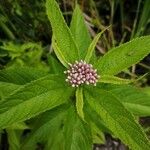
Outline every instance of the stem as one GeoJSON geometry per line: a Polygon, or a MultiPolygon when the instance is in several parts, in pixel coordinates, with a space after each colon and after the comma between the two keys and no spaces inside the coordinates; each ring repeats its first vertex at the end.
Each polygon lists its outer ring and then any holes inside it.
{"type": "Polygon", "coordinates": [[[133,39],[135,32],[137,22],[139,14],[140,4],[141,4],[141,0],[139,0],[138,3],[137,10],[134,22],[131,35],[130,40],[133,39]]]}

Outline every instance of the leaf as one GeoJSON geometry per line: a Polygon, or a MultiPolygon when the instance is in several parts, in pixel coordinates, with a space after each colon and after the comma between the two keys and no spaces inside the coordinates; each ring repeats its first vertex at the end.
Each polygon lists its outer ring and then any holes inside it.
{"type": "Polygon", "coordinates": [[[10,83],[4,82],[0,82],[0,99],[4,99],[4,98],[9,96],[10,94],[22,86],[10,83]]]}
{"type": "Polygon", "coordinates": [[[104,133],[108,133],[112,134],[110,130],[106,127],[103,121],[99,115],[97,114],[95,110],[91,108],[89,104],[85,101],[85,105],[84,109],[85,115],[85,120],[90,124],[92,129],[93,129],[93,124],[100,130],[104,133]]]}
{"type": "Polygon", "coordinates": [[[52,45],[55,53],[57,57],[63,65],[67,68],[69,67],[68,64],[69,63],[65,58],[63,54],[59,48],[57,44],[54,40],[54,38],[52,38],[52,45]]]}
{"type": "Polygon", "coordinates": [[[63,139],[60,138],[62,130],[62,124],[65,117],[66,111],[68,110],[68,106],[66,103],[63,105],[61,105],[40,115],[36,120],[33,126],[33,129],[29,135],[24,141],[21,147],[22,150],[27,150],[25,149],[31,150],[35,149],[37,143],[44,143],[48,149],[49,146],[50,148],[51,149],[57,149],[58,146],[60,150],[61,145],[62,146],[64,146],[63,141],[64,143],[63,139]],[[61,139],[61,141],[58,140],[61,139]],[[40,123],[39,121],[40,119],[40,123]],[[52,136],[49,136],[50,135],[52,136]]]}
{"type": "Polygon", "coordinates": [[[0,128],[4,128],[10,126],[11,124],[23,121],[35,116],[47,110],[49,110],[67,101],[72,94],[73,90],[73,88],[67,87],[69,86],[65,83],[65,79],[61,76],[53,75],[48,75],[48,76],[41,78],[23,86],[19,90],[3,101],[0,101],[0,128]]]}
{"type": "Polygon", "coordinates": [[[30,129],[30,127],[28,126],[23,122],[19,123],[15,123],[8,127],[7,129],[14,130],[14,129],[17,130],[21,130],[30,129]]]}
{"type": "Polygon", "coordinates": [[[62,72],[63,73],[64,72],[64,68],[61,64],[54,56],[50,55],[48,55],[48,63],[50,67],[50,73],[55,74],[60,74],[62,72]]]}
{"type": "Polygon", "coordinates": [[[65,22],[64,17],[63,19],[62,13],[61,13],[58,5],[55,0],[46,0],[46,8],[48,17],[52,27],[53,33],[55,37],[56,43],[57,43],[60,50],[63,56],[69,63],[73,63],[74,61],[79,59],[79,54],[78,49],[76,45],[70,30],[65,22]]]}
{"type": "Polygon", "coordinates": [[[47,72],[43,71],[44,70],[40,70],[30,67],[21,67],[19,68],[11,68],[3,70],[0,71],[0,81],[4,82],[11,83],[19,85],[22,85],[37,79],[39,78],[47,75],[47,72]]]}
{"type": "Polygon", "coordinates": [[[82,87],[78,87],[80,88],[77,88],[76,93],[76,107],[78,115],[84,120],[83,106],[84,104],[82,91],[82,87]]]}
{"type": "Polygon", "coordinates": [[[111,93],[117,97],[118,97],[119,100],[123,103],[126,108],[136,115],[141,116],[150,116],[150,96],[147,94],[143,92],[143,89],[139,89],[131,86],[119,85],[108,85],[105,87],[102,88],[111,92],[111,93]]]}
{"type": "Polygon", "coordinates": [[[134,118],[125,108],[119,101],[116,97],[115,97],[109,92],[102,90],[97,89],[97,87],[95,88],[91,88],[91,87],[87,89],[86,90],[84,94],[86,100],[89,104],[98,114],[102,119],[106,126],[107,127],[112,131],[115,136],[119,138],[133,150],[150,149],[150,144],[146,136],[141,128],[136,122],[134,119],[134,118]]]}
{"type": "Polygon", "coordinates": [[[91,38],[86,26],[84,18],[82,13],[78,4],[76,4],[76,6],[74,10],[71,22],[70,29],[73,36],[76,42],[79,49],[79,53],[81,57],[81,59],[84,59],[88,48],[91,42],[91,38]]]}
{"type": "Polygon", "coordinates": [[[20,148],[20,135],[16,130],[8,129],[7,128],[7,133],[9,145],[9,150],[19,150],[20,148]]]}
{"type": "Polygon", "coordinates": [[[64,132],[65,146],[65,150],[91,150],[92,148],[92,140],[89,128],[87,124],[81,120],[75,112],[73,107],[71,107],[68,111],[64,128],[64,132]]]}
{"type": "Polygon", "coordinates": [[[147,55],[150,53],[150,36],[142,36],[144,37],[137,38],[133,40],[115,48],[114,48],[107,53],[101,58],[98,61],[95,65],[95,68],[97,68],[100,75],[115,75],[122,71],[123,70],[137,63],[141,60],[147,55]]]}
{"type": "Polygon", "coordinates": [[[142,89],[144,93],[145,93],[150,96],[150,87],[148,87],[150,86],[146,87],[142,89]]]}
{"type": "Polygon", "coordinates": [[[103,30],[95,36],[93,40],[89,46],[88,49],[87,53],[85,57],[85,60],[87,63],[91,61],[90,60],[94,51],[96,45],[98,41],[101,36],[106,30],[107,29],[109,28],[106,28],[103,30]]]}
{"type": "Polygon", "coordinates": [[[132,82],[132,80],[125,79],[114,76],[104,75],[100,76],[100,77],[98,81],[99,82],[105,83],[118,84],[128,84],[132,82]]]}

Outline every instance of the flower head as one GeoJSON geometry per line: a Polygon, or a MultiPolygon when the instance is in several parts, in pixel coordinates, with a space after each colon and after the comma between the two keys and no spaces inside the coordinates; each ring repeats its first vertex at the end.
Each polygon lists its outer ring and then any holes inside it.
{"type": "Polygon", "coordinates": [[[82,61],[77,62],[79,61],[75,61],[75,63],[74,64],[70,64],[69,62],[69,68],[68,70],[64,72],[67,76],[66,82],[70,83],[72,86],[73,87],[78,87],[80,85],[86,83],[84,84],[90,85],[88,84],[93,84],[95,87],[98,80],[99,76],[98,77],[97,70],[92,68],[94,67],[90,64],[85,63],[87,62],[80,60],[82,61]]]}

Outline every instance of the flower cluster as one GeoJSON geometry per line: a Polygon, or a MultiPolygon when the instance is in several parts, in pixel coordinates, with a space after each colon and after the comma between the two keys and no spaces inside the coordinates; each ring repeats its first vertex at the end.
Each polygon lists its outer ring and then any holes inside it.
{"type": "Polygon", "coordinates": [[[80,60],[82,61],[77,62],[79,61],[75,61],[75,63],[74,64],[70,64],[69,62],[69,68],[68,70],[64,72],[67,76],[66,82],[70,83],[72,86],[73,87],[78,87],[80,85],[85,83],[85,84],[89,85],[90,84],[94,84],[92,85],[96,86],[96,82],[97,82],[99,77],[97,73],[97,70],[92,68],[94,67],[90,64],[85,63],[87,62],[80,60]]]}

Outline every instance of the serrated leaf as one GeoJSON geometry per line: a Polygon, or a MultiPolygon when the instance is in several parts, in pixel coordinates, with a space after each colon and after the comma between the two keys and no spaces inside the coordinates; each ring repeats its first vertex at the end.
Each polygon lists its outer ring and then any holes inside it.
{"type": "MultiPolygon", "coordinates": [[[[88,103],[86,102],[88,101],[85,101],[85,105],[84,109],[85,115],[85,120],[90,124],[95,124],[99,129],[100,130],[104,133],[107,133],[105,132],[110,133],[112,132],[105,126],[105,125],[102,119],[101,118],[94,109],[92,109],[88,103]]],[[[91,127],[92,129],[92,126],[91,127]]]]}
{"type": "Polygon", "coordinates": [[[84,122],[80,119],[74,110],[74,109],[72,106],[68,111],[67,117],[66,118],[66,122],[64,128],[64,132],[65,146],[65,150],[91,150],[92,148],[92,140],[89,128],[89,126],[84,122]]]}
{"type": "Polygon", "coordinates": [[[95,68],[97,68],[99,73],[102,75],[114,75],[118,74],[118,73],[134,64],[138,63],[141,60],[147,55],[150,53],[150,36],[146,36],[138,38],[126,43],[114,48],[107,53],[101,58],[98,61],[95,65],[95,68]]]}
{"type": "Polygon", "coordinates": [[[128,84],[132,82],[132,80],[125,79],[114,76],[107,75],[104,75],[100,76],[100,77],[98,81],[99,82],[105,83],[118,84],[128,84]]]}
{"type": "Polygon", "coordinates": [[[58,148],[63,150],[64,148],[64,143],[63,139],[60,138],[62,130],[62,124],[65,117],[64,117],[67,110],[68,110],[68,106],[69,105],[65,104],[63,105],[62,105],[46,112],[42,114],[38,117],[33,125],[33,129],[29,135],[24,141],[21,147],[22,150],[27,150],[25,149],[31,150],[35,149],[37,143],[45,143],[43,144],[47,146],[46,147],[45,149],[49,149],[47,148],[50,147],[50,149],[54,149],[54,150],[58,148]],[[61,141],[58,140],[61,139],[61,141]],[[39,121],[40,119],[40,123],[39,121]],[[60,142],[62,143],[59,143],[60,142]]]}
{"type": "Polygon", "coordinates": [[[125,108],[119,101],[116,97],[115,97],[109,92],[95,88],[89,88],[84,92],[86,100],[89,104],[98,114],[102,119],[106,126],[107,127],[112,131],[115,136],[119,138],[133,150],[150,149],[150,144],[143,131],[134,119],[134,118],[125,108]]]}
{"type": "Polygon", "coordinates": [[[55,0],[46,0],[46,8],[48,17],[51,24],[54,36],[60,50],[63,55],[63,56],[69,63],[73,63],[74,61],[79,59],[79,54],[78,49],[76,45],[70,30],[65,22],[64,18],[63,17],[58,5],[55,0]]]}
{"type": "Polygon", "coordinates": [[[108,85],[105,87],[103,87],[104,89],[109,91],[117,97],[118,97],[119,100],[123,103],[126,108],[130,110],[130,111],[136,115],[141,116],[150,116],[150,96],[148,94],[144,93],[142,89],[138,88],[140,89],[131,86],[119,85],[108,85]]]}
{"type": "Polygon", "coordinates": [[[83,107],[84,103],[83,98],[82,87],[78,87],[80,88],[77,88],[76,93],[76,107],[78,115],[84,120],[84,116],[83,107]]]}
{"type": "Polygon", "coordinates": [[[84,18],[82,13],[80,9],[78,4],[76,4],[76,6],[74,10],[71,22],[70,29],[73,36],[76,42],[79,49],[79,53],[81,57],[81,59],[84,59],[88,48],[91,42],[91,38],[86,26],[84,18]]]}
{"type": "Polygon", "coordinates": [[[53,108],[62,104],[68,100],[71,95],[73,91],[73,88],[69,88],[67,84],[65,83],[65,79],[61,76],[52,75],[48,75],[48,76],[42,78],[25,85],[22,87],[16,92],[4,100],[5,101],[0,101],[0,128],[4,128],[10,126],[11,124],[23,121],[35,116],[45,111],[53,108]]]}
{"type": "Polygon", "coordinates": [[[5,69],[0,71],[0,81],[4,82],[11,83],[19,85],[22,85],[37,79],[39,78],[47,75],[47,72],[42,70],[40,70],[30,67],[21,67],[17,68],[13,68],[5,69]]]}
{"type": "Polygon", "coordinates": [[[109,29],[107,28],[106,28],[103,30],[95,36],[93,40],[89,46],[85,57],[85,60],[87,63],[91,61],[90,60],[92,56],[97,43],[102,34],[104,33],[106,29],[109,29]]]}
{"type": "Polygon", "coordinates": [[[68,63],[70,62],[68,62],[63,54],[55,41],[53,37],[52,40],[53,38],[52,43],[52,45],[55,53],[57,57],[63,65],[67,68],[68,68],[68,63]]]}

